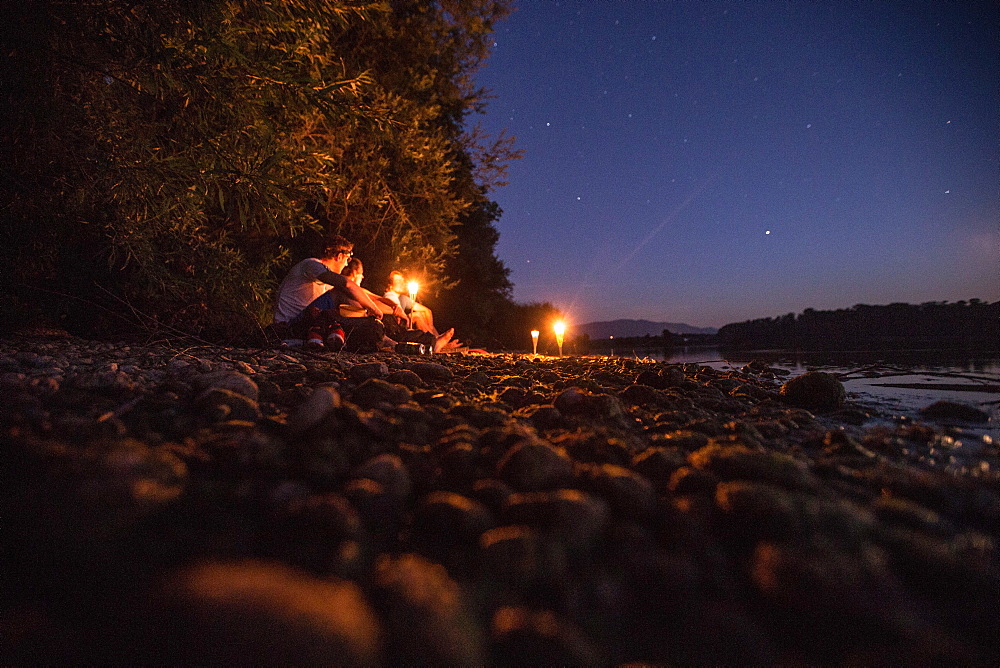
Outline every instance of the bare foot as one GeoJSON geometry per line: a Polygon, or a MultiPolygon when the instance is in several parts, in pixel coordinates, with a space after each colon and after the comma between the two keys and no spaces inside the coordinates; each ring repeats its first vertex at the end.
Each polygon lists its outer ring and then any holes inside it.
{"type": "Polygon", "coordinates": [[[454,334],[454,328],[450,328],[435,339],[434,348],[434,352],[439,352],[447,346],[451,340],[454,334]]]}

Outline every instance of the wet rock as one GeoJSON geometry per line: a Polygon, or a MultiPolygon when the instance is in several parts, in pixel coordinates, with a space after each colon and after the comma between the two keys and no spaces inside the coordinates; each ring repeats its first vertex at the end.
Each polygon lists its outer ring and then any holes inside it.
{"type": "Polygon", "coordinates": [[[843,405],[846,398],[846,392],[842,383],[834,376],[825,372],[811,371],[791,379],[781,386],[780,393],[781,397],[790,404],[801,408],[827,410],[839,408],[843,405]]]}
{"type": "Polygon", "coordinates": [[[984,411],[969,405],[945,400],[940,400],[920,409],[920,414],[929,419],[942,420],[956,420],[977,423],[988,422],[990,415],[984,411]]]}
{"type": "Polygon", "coordinates": [[[183,642],[170,641],[167,645],[175,662],[200,664],[243,664],[248,657],[267,665],[317,665],[329,663],[332,656],[342,665],[376,665],[379,661],[380,625],[375,613],[357,586],[350,582],[321,580],[277,564],[250,561],[235,563],[209,563],[189,568],[173,575],[164,587],[164,597],[171,614],[165,622],[183,642]]]}

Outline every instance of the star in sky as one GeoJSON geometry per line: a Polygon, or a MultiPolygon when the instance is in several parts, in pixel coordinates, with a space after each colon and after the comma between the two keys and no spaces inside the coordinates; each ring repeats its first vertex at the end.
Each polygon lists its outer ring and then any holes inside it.
{"type": "Polygon", "coordinates": [[[747,2],[716,0],[678,3],[525,3],[497,28],[494,55],[476,79],[495,96],[483,121],[486,131],[512,133],[526,156],[509,167],[508,186],[491,194],[503,209],[497,253],[510,267],[517,301],[550,301],[579,322],[631,317],[713,326],[796,311],[904,301],[999,299],[1000,195],[995,181],[1000,164],[1000,90],[995,73],[1000,70],[1000,3],[943,3],[918,0],[908,4],[747,2]],[[781,225],[781,244],[764,243],[773,238],[781,225]],[[961,192],[940,183],[963,183],[961,192]]]}

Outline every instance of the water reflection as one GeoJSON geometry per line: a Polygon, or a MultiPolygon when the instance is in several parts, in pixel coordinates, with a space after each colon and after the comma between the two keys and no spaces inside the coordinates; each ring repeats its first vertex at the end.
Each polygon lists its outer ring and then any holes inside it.
{"type": "Polygon", "coordinates": [[[812,352],[780,350],[776,351],[724,352],[714,348],[679,348],[666,351],[661,349],[633,350],[615,356],[640,358],[673,363],[697,363],[721,370],[738,369],[756,359],[771,366],[787,370],[794,376],[815,369],[836,374],[842,378],[850,400],[886,420],[899,418],[921,420],[919,410],[941,399],[975,406],[992,416],[987,424],[962,424],[962,431],[970,435],[986,435],[1000,441],[1000,393],[996,389],[1000,384],[1000,354],[976,353],[957,351],[886,351],[812,352]],[[976,386],[983,386],[984,391],[974,391],[976,386]],[[916,387],[891,387],[904,384],[916,387]]]}

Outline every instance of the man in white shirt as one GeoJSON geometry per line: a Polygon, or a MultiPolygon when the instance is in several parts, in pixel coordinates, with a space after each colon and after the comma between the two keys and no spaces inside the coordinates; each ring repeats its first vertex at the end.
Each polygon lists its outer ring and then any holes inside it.
{"type": "Polygon", "coordinates": [[[318,258],[308,258],[294,265],[279,287],[274,313],[275,330],[290,332],[293,337],[306,339],[307,346],[340,350],[347,340],[347,348],[358,351],[376,348],[385,335],[381,321],[383,312],[364,290],[340,273],[352,256],[353,244],[339,235],[333,237],[325,246],[318,258]],[[311,305],[317,298],[332,290],[337,291],[339,297],[356,301],[372,318],[353,318],[342,322],[336,309],[323,310],[311,305]]]}
{"type": "Polygon", "coordinates": [[[363,289],[340,273],[352,257],[353,243],[338,235],[332,238],[321,253],[322,257],[305,259],[293,266],[279,287],[274,314],[274,322],[290,324],[301,318],[307,306],[315,299],[331,289],[338,289],[357,302],[373,317],[381,319],[382,311],[363,289]]]}

